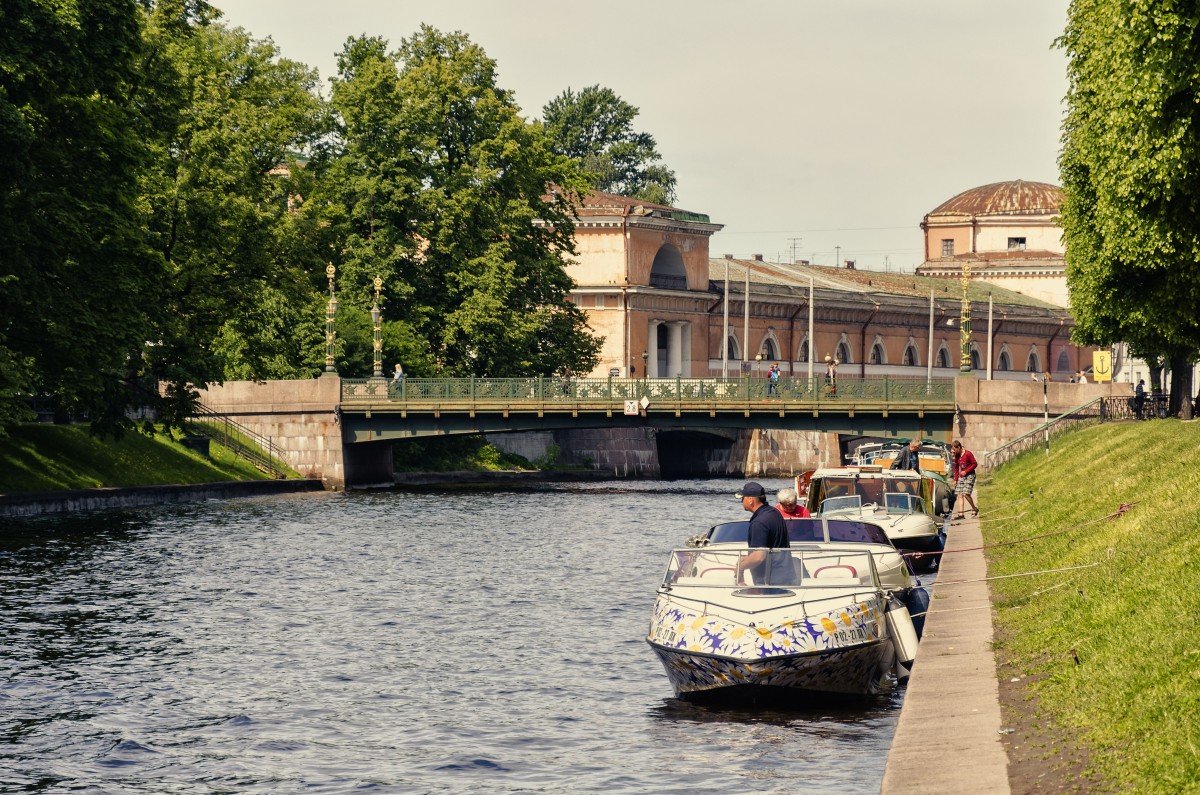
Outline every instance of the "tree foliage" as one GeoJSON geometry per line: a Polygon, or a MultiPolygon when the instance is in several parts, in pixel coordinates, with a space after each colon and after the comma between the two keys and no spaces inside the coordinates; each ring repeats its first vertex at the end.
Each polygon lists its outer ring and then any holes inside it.
{"type": "Polygon", "coordinates": [[[1200,192],[1196,189],[1200,163],[1200,14],[1194,4],[1170,0],[1133,0],[1117,4],[1104,0],[1073,0],[1066,29],[1059,43],[1069,56],[1067,109],[1060,160],[1065,193],[1062,218],[1067,254],[1067,275],[1076,322],[1075,341],[1085,344],[1108,344],[1123,340],[1148,359],[1166,358],[1174,371],[1172,405],[1177,409],[1190,386],[1190,365],[1200,351],[1200,280],[1196,279],[1200,252],[1200,192]]]}
{"type": "Polygon", "coordinates": [[[382,39],[363,37],[348,41],[340,56],[331,100],[340,120],[340,146],[321,163],[320,198],[331,236],[342,248],[333,255],[342,263],[338,289],[345,306],[370,306],[372,278],[380,275],[386,286],[390,345],[424,348],[426,354],[404,364],[412,374],[528,375],[562,368],[591,369],[600,345],[588,332],[582,312],[568,298],[572,286],[563,259],[574,251],[573,205],[586,183],[573,160],[553,152],[540,126],[524,121],[510,93],[497,86],[495,63],[464,35],[423,27],[391,53],[382,39]]]}
{"type": "Polygon", "coordinates": [[[576,92],[569,88],[546,104],[543,110],[543,119],[553,150],[578,160],[593,177],[597,189],[634,197],[650,202],[670,205],[675,199],[676,178],[674,172],[663,164],[653,135],[633,130],[633,123],[639,113],[639,109],[625,101],[609,88],[593,85],[576,92]]]}

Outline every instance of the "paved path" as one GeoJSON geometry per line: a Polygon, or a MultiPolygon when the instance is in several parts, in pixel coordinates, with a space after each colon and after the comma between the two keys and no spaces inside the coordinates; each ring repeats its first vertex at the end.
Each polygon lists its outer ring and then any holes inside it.
{"type": "Polygon", "coordinates": [[[999,732],[1001,725],[997,674],[992,648],[993,631],[987,583],[939,584],[983,578],[987,574],[983,553],[979,549],[955,554],[955,550],[981,546],[982,540],[977,519],[953,524],[948,535],[947,549],[933,594],[918,654],[885,769],[881,791],[886,795],[897,793],[1009,793],[1006,756],[999,732]]]}

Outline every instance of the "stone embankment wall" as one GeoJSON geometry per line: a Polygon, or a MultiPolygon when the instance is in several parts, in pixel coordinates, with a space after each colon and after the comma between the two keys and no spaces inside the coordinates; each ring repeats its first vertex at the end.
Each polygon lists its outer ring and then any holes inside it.
{"type": "Polygon", "coordinates": [[[340,378],[332,375],[311,379],[263,382],[233,381],[220,385],[211,385],[200,393],[200,400],[207,407],[271,440],[287,463],[302,476],[320,478],[328,488],[341,489],[346,481],[341,428],[336,410],[340,400],[340,378]]]}
{"type": "MultiPolygon", "coordinates": [[[[959,413],[953,434],[981,459],[984,454],[1042,425],[1045,415],[1042,382],[1031,379],[1027,381],[995,380],[990,381],[968,377],[957,379],[956,397],[959,413]]],[[[1051,382],[1045,385],[1050,420],[1098,397],[1131,397],[1133,388],[1129,383],[1074,384],[1067,382],[1051,382]]]]}
{"type": "Polygon", "coordinates": [[[769,429],[741,431],[731,453],[727,474],[751,477],[792,477],[810,469],[827,466],[837,466],[839,457],[838,435],[834,433],[769,429]]]}
{"type": "Polygon", "coordinates": [[[66,512],[124,508],[135,508],[208,499],[219,499],[321,490],[323,486],[319,480],[264,480],[182,485],[164,485],[118,488],[102,488],[21,494],[0,495],[0,516],[23,517],[66,512]]]}

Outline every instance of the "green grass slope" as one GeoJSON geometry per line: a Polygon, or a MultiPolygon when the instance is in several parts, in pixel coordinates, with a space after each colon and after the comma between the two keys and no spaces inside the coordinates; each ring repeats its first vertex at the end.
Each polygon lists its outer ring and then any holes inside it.
{"type": "Polygon", "coordinates": [[[1000,469],[981,487],[984,538],[987,545],[1065,531],[1048,537],[987,550],[990,577],[1097,563],[1079,571],[995,580],[991,584],[999,625],[998,659],[1024,673],[1040,714],[1066,743],[1082,745],[1088,770],[1114,791],[1157,793],[1200,792],[1200,495],[1200,422],[1157,421],[1095,425],[1054,438],[1051,454],[1032,450],[1000,469]],[[1116,511],[1121,503],[1135,503],[1123,516],[1093,521],[1116,511]]]}
{"type": "Polygon", "coordinates": [[[90,436],[85,425],[17,425],[6,438],[0,438],[0,493],[10,493],[117,486],[205,483],[222,481],[264,479],[264,474],[219,445],[212,444],[213,459],[207,459],[184,447],[176,441],[161,434],[151,437],[138,433],[126,433],[117,441],[90,436]]]}

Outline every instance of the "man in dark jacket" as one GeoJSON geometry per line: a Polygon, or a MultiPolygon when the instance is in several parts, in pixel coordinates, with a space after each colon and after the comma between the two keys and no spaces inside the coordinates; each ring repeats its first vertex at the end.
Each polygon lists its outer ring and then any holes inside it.
{"type": "Polygon", "coordinates": [[[918,453],[920,445],[919,439],[912,439],[906,448],[902,450],[892,462],[890,469],[897,470],[911,470],[918,471],[920,470],[918,453]]]}
{"type": "Polygon", "coordinates": [[[738,585],[744,584],[743,571],[751,571],[755,585],[795,584],[795,569],[789,553],[777,552],[773,550],[789,548],[790,544],[783,517],[768,505],[765,490],[758,482],[747,482],[736,496],[742,500],[743,509],[752,513],[749,525],[748,545],[751,549],[750,553],[739,558],[735,571],[738,585]]]}

